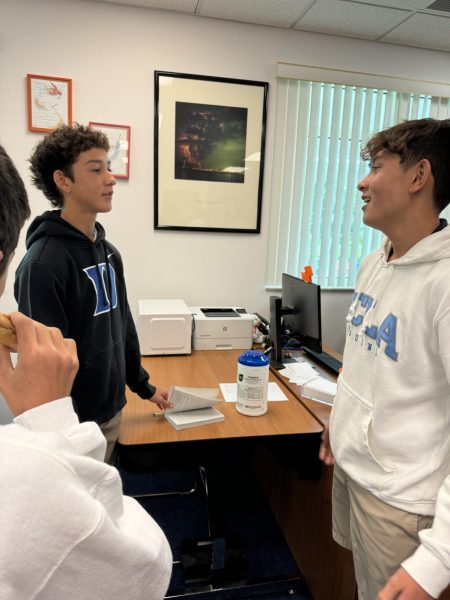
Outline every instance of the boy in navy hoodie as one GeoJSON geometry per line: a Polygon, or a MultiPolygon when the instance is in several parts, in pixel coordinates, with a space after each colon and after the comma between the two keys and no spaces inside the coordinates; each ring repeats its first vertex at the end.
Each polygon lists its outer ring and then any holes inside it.
{"type": "Polygon", "coordinates": [[[116,181],[109,169],[108,153],[109,145],[105,134],[84,125],[61,126],[45,137],[36,147],[30,160],[33,182],[45,195],[56,210],[48,211],[33,221],[27,233],[27,252],[16,273],[15,294],[19,310],[40,322],[60,329],[64,337],[72,338],[76,341],[80,367],[71,392],[80,421],[94,420],[99,424],[108,442],[105,460],[113,463],[116,459],[114,450],[120,424],[121,411],[126,403],[125,385],[144,399],[149,399],[162,409],[168,406],[168,392],[149,384],[149,374],[142,368],[139,344],[135,327],[129,308],[121,256],[115,247],[106,241],[104,228],[96,221],[97,214],[111,211],[113,192],[116,181]]]}

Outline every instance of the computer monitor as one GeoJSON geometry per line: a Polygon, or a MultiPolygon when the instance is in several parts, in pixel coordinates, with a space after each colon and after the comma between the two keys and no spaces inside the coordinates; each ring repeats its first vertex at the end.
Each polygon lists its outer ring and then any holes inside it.
{"type": "Polygon", "coordinates": [[[273,348],[271,354],[271,363],[274,368],[279,369],[283,368],[283,361],[282,348],[283,344],[282,339],[287,337],[298,342],[298,347],[308,348],[316,352],[322,352],[321,333],[321,317],[320,286],[312,283],[307,283],[296,277],[282,273],[282,297],[270,296],[270,329],[273,348]]]}
{"type": "Polygon", "coordinates": [[[296,339],[302,346],[310,349],[316,352],[322,352],[321,311],[321,293],[319,284],[305,282],[301,279],[283,272],[282,277],[282,312],[284,312],[283,323],[283,329],[285,332],[289,331],[290,337],[296,339]]]}

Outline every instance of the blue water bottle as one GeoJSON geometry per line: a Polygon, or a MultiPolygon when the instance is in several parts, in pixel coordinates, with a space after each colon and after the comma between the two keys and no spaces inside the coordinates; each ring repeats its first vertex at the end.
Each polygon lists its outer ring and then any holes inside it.
{"type": "Polygon", "coordinates": [[[259,416],[267,413],[267,400],[269,369],[269,358],[263,353],[256,350],[248,350],[240,355],[238,359],[237,394],[236,410],[242,414],[250,416],[259,416]]]}

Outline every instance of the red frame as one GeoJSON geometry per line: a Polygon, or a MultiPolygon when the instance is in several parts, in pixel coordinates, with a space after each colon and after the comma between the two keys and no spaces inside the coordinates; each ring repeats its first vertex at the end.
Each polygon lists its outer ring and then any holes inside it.
{"type": "Polygon", "coordinates": [[[54,77],[35,74],[27,74],[27,104],[28,126],[28,131],[39,132],[51,132],[56,128],[45,128],[33,126],[32,121],[32,106],[31,108],[32,98],[31,87],[32,79],[38,79],[52,81],[59,81],[67,84],[68,101],[67,112],[68,122],[65,124],[70,125],[72,124],[72,80],[68,78],[54,77]]]}

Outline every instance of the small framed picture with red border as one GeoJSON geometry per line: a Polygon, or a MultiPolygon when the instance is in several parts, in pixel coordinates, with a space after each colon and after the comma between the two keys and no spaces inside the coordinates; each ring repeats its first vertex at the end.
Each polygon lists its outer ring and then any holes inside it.
{"type": "Polygon", "coordinates": [[[102,131],[107,137],[109,141],[110,149],[108,155],[110,162],[111,173],[117,178],[122,179],[128,179],[130,170],[130,126],[95,122],[89,122],[89,126],[95,129],[102,131]]]}
{"type": "Polygon", "coordinates": [[[64,124],[69,126],[72,122],[72,80],[65,78],[31,74],[27,74],[27,98],[28,120],[28,130],[35,132],[49,132],[64,124]]]}

